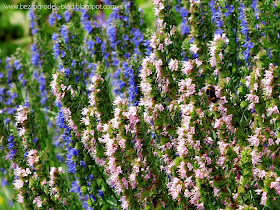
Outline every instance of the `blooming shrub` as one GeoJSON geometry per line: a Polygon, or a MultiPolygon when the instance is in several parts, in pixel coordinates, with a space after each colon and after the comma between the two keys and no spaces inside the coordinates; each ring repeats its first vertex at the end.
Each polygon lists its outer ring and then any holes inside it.
{"type": "Polygon", "coordinates": [[[15,195],[10,198],[30,209],[222,209],[277,209],[280,204],[280,154],[279,150],[280,136],[279,130],[280,122],[279,106],[280,102],[280,47],[279,36],[280,2],[271,0],[220,1],[216,0],[154,0],[153,4],[156,21],[156,32],[149,31],[145,16],[145,11],[141,10],[137,1],[116,1],[119,6],[112,10],[108,18],[89,10],[76,8],[72,10],[54,10],[47,16],[31,8],[29,14],[33,42],[30,55],[20,48],[13,56],[0,59],[0,124],[2,186],[12,182],[15,195]],[[215,98],[211,98],[206,93],[209,86],[215,98]]]}

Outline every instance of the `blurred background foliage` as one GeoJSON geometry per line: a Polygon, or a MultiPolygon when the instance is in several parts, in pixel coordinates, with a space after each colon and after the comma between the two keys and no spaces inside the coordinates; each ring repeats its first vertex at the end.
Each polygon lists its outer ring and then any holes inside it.
{"type": "MultiPolygon", "coordinates": [[[[27,52],[31,51],[29,50],[32,40],[31,33],[29,25],[28,9],[8,9],[4,6],[11,5],[31,5],[33,1],[29,0],[1,0],[0,3],[0,49],[2,54],[1,57],[9,56],[16,52],[16,48],[20,48],[27,52]]],[[[155,29],[155,25],[153,7],[152,1],[142,0],[138,0],[140,7],[144,11],[145,15],[144,17],[146,21],[149,28],[154,31],[155,29]]],[[[78,3],[95,5],[100,4],[101,0],[93,0],[89,1],[85,0],[75,0],[71,1],[65,0],[40,0],[35,2],[39,5],[60,4],[71,4],[71,2],[74,4],[78,3]]],[[[41,11],[45,18],[48,19],[48,15],[52,12],[46,9],[42,9],[41,11]]],[[[103,11],[107,17],[111,12],[110,8],[103,11]]],[[[95,10],[96,13],[101,11],[95,10]]],[[[113,3],[116,1],[112,1],[113,3]]]]}

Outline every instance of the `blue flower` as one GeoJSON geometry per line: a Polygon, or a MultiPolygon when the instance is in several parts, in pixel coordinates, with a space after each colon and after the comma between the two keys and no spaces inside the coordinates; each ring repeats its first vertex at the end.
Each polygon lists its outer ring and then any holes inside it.
{"type": "Polygon", "coordinates": [[[70,161],[66,161],[68,169],[68,172],[71,173],[76,174],[76,166],[77,168],[76,164],[70,161]]]}
{"type": "Polygon", "coordinates": [[[31,22],[32,21],[36,20],[36,16],[34,11],[33,8],[33,7],[29,10],[29,14],[28,14],[30,18],[31,22]]]}
{"type": "Polygon", "coordinates": [[[9,150],[11,150],[15,144],[14,142],[9,142],[11,143],[7,143],[9,144],[7,145],[9,150]]]}
{"type": "Polygon", "coordinates": [[[42,93],[45,89],[46,83],[46,81],[44,77],[43,73],[41,73],[40,77],[38,79],[39,87],[39,89],[42,93]]]}
{"type": "Polygon", "coordinates": [[[30,22],[30,28],[34,29],[36,25],[36,23],[34,22],[30,22]]]}
{"type": "Polygon", "coordinates": [[[76,61],[77,60],[73,59],[71,65],[73,68],[76,64],[76,61]]]}
{"type": "Polygon", "coordinates": [[[10,150],[10,151],[8,155],[8,157],[12,160],[13,160],[15,155],[17,151],[14,149],[10,150]]]}
{"type": "Polygon", "coordinates": [[[123,37],[124,41],[128,41],[129,39],[128,35],[126,34],[124,34],[123,37]]]}
{"type": "Polygon", "coordinates": [[[85,167],[83,168],[86,169],[86,165],[85,161],[80,161],[80,166],[81,166],[85,167]]]}
{"type": "Polygon", "coordinates": [[[54,32],[52,35],[52,40],[57,41],[58,37],[59,37],[57,33],[54,32]]]}
{"type": "Polygon", "coordinates": [[[68,33],[67,26],[66,25],[62,25],[61,30],[61,35],[65,42],[66,45],[67,43],[69,38],[68,37],[68,33]]]}
{"type": "Polygon", "coordinates": [[[49,15],[49,22],[50,26],[53,26],[55,22],[55,15],[56,14],[52,13],[49,15]]]}
{"type": "Polygon", "coordinates": [[[64,71],[65,75],[69,75],[70,73],[70,68],[66,68],[64,71]]]}
{"type": "Polygon", "coordinates": [[[70,192],[73,192],[79,194],[81,193],[80,186],[78,181],[73,181],[72,183],[70,192]]]}
{"type": "Polygon", "coordinates": [[[31,55],[31,63],[35,66],[41,65],[40,64],[40,55],[37,49],[35,44],[32,44],[31,47],[32,54],[31,55]]]}
{"type": "Polygon", "coordinates": [[[224,30],[220,29],[216,29],[215,32],[215,34],[219,34],[222,35],[224,32],[224,30]]]}
{"type": "Polygon", "coordinates": [[[96,43],[99,44],[103,41],[99,38],[99,37],[98,35],[96,38],[96,43]]]}
{"type": "Polygon", "coordinates": [[[58,56],[60,52],[59,48],[59,44],[58,43],[54,43],[54,44],[53,48],[52,48],[54,52],[53,51],[53,55],[56,56],[53,58],[57,58],[57,56],[58,56]]]}
{"type": "Polygon", "coordinates": [[[88,47],[88,49],[93,50],[94,48],[95,43],[91,40],[90,39],[87,43],[88,47]]]}
{"type": "Polygon", "coordinates": [[[10,135],[9,134],[8,141],[8,142],[12,142],[14,138],[14,136],[10,135]]]}
{"type": "Polygon", "coordinates": [[[57,14],[56,15],[57,20],[60,20],[61,19],[61,15],[57,14]]]}
{"type": "Polygon", "coordinates": [[[91,23],[88,18],[89,18],[88,14],[87,14],[85,9],[82,9],[81,11],[82,13],[81,20],[84,30],[85,30],[89,33],[91,33],[92,29],[93,31],[93,25],[92,27],[91,23]]]}
{"type": "Polygon", "coordinates": [[[92,181],[94,177],[92,174],[88,176],[89,180],[92,181]]]}
{"type": "Polygon", "coordinates": [[[116,41],[116,33],[117,31],[115,27],[114,26],[110,26],[107,28],[107,32],[108,38],[111,43],[112,48],[114,49],[115,47],[118,43],[118,41],[116,41]]]}
{"type": "Polygon", "coordinates": [[[188,16],[189,12],[188,10],[183,7],[181,7],[180,12],[182,18],[184,18],[188,16]]]}
{"type": "Polygon", "coordinates": [[[136,46],[137,46],[144,40],[144,36],[138,28],[134,31],[133,35],[134,35],[133,41],[135,45],[136,46]]]}
{"type": "Polygon", "coordinates": [[[71,14],[67,9],[64,13],[65,22],[69,23],[68,22],[70,21],[71,17],[71,14]]]}
{"type": "Polygon", "coordinates": [[[99,195],[98,193],[98,195],[103,199],[104,199],[104,192],[102,190],[98,190],[99,195]]]}
{"type": "Polygon", "coordinates": [[[56,124],[61,128],[65,127],[64,126],[64,122],[65,120],[63,110],[62,112],[61,108],[56,117],[56,124]]]}
{"type": "Polygon", "coordinates": [[[186,22],[188,22],[184,20],[182,23],[181,30],[183,35],[189,34],[190,30],[189,31],[189,27],[186,22]]]}
{"type": "Polygon", "coordinates": [[[126,82],[120,80],[119,83],[119,88],[122,89],[123,89],[126,84],[126,82]]]}
{"type": "Polygon", "coordinates": [[[62,50],[61,49],[60,54],[61,58],[65,57],[65,52],[62,50]]]}
{"type": "Polygon", "coordinates": [[[9,185],[8,181],[6,179],[2,179],[1,182],[1,187],[8,185],[9,185]]]}

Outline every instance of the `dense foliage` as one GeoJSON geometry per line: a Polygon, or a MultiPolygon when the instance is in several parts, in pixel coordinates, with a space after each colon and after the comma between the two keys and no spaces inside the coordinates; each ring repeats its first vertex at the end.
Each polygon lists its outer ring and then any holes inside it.
{"type": "MultiPolygon", "coordinates": [[[[151,31],[144,11],[140,9],[137,1],[113,1],[116,6],[107,18],[102,10],[98,12],[79,8],[49,11],[48,17],[33,8],[29,12],[32,39],[31,54],[19,48],[14,55],[0,59],[0,108],[1,170],[2,186],[12,184],[15,190],[10,198],[27,209],[227,209],[277,209],[280,204],[280,135],[279,131],[280,121],[279,107],[280,103],[280,36],[280,2],[271,0],[187,0],[154,0],[153,4],[156,21],[156,31],[151,31]]],[[[108,5],[113,2],[104,1],[108,5]]]]}

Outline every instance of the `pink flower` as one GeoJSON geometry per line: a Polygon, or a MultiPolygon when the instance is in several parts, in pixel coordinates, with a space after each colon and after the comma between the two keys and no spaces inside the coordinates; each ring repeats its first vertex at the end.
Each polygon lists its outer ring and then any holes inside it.
{"type": "Polygon", "coordinates": [[[63,92],[64,90],[65,92],[66,86],[65,85],[61,84],[60,86],[63,92]]]}
{"type": "Polygon", "coordinates": [[[210,55],[213,57],[215,57],[216,49],[217,51],[217,46],[213,44],[212,44],[210,48],[209,49],[210,55]]]}
{"type": "Polygon", "coordinates": [[[267,197],[267,192],[263,191],[260,204],[262,205],[266,205],[267,197]]]}
{"type": "Polygon", "coordinates": [[[179,183],[180,181],[179,179],[175,177],[171,182],[167,184],[167,186],[169,189],[170,194],[174,200],[177,199],[178,196],[182,189],[182,185],[179,183]]]}
{"type": "Polygon", "coordinates": [[[160,3],[162,1],[160,0],[154,0],[154,4],[156,4],[156,5],[160,3]]]}
{"type": "Polygon", "coordinates": [[[20,189],[23,187],[24,183],[22,180],[18,179],[14,182],[15,189],[19,190],[20,189]]]}
{"type": "Polygon", "coordinates": [[[258,161],[259,163],[261,159],[260,158],[260,154],[255,151],[253,151],[251,152],[252,158],[252,164],[254,165],[258,163],[258,161]]]}
{"type": "Polygon", "coordinates": [[[205,139],[205,143],[208,144],[213,144],[213,140],[212,137],[206,137],[205,139]]]}
{"type": "Polygon", "coordinates": [[[225,157],[220,157],[218,160],[217,164],[222,167],[223,166],[226,159],[225,157]]]}
{"type": "Polygon", "coordinates": [[[182,161],[180,165],[179,166],[179,170],[178,171],[180,174],[182,179],[188,178],[187,177],[185,167],[185,162],[182,161]]]}
{"type": "Polygon", "coordinates": [[[17,200],[19,203],[23,203],[24,199],[23,195],[20,193],[17,195],[17,200]]]}
{"type": "Polygon", "coordinates": [[[275,107],[269,107],[267,110],[267,115],[270,116],[273,114],[279,114],[279,111],[277,106],[273,106],[275,107]]]}
{"type": "Polygon", "coordinates": [[[219,128],[222,123],[222,119],[216,119],[214,126],[214,128],[219,128]]]}
{"type": "Polygon", "coordinates": [[[141,90],[143,91],[144,95],[146,95],[146,96],[150,94],[152,90],[152,88],[150,84],[146,82],[141,82],[140,85],[141,90]]]}
{"type": "Polygon", "coordinates": [[[85,114],[86,116],[89,110],[88,108],[83,108],[82,113],[81,114],[85,116],[85,114]]]}
{"type": "Polygon", "coordinates": [[[188,162],[187,165],[187,166],[190,172],[193,168],[192,164],[188,162]]]}
{"type": "Polygon", "coordinates": [[[220,60],[223,60],[224,57],[222,53],[220,51],[219,56],[220,60]]]}
{"type": "Polygon", "coordinates": [[[39,156],[37,154],[38,152],[37,151],[32,149],[32,150],[29,151],[27,157],[27,161],[29,166],[35,166],[33,165],[39,161],[39,156]]]}
{"type": "Polygon", "coordinates": [[[194,108],[193,104],[186,104],[188,105],[184,104],[182,105],[180,105],[181,110],[183,115],[190,115],[194,108]]]}
{"type": "Polygon", "coordinates": [[[259,195],[264,191],[260,189],[258,189],[254,191],[257,193],[255,194],[259,195]]]}
{"type": "Polygon", "coordinates": [[[254,91],[256,92],[258,89],[258,83],[254,83],[253,88],[254,91]]]}
{"type": "Polygon", "coordinates": [[[25,128],[20,128],[19,131],[19,136],[21,137],[25,134],[26,130],[25,128]]]}
{"type": "MultiPolygon", "coordinates": [[[[155,35],[154,35],[151,37],[151,41],[150,46],[155,49],[156,47],[156,39],[157,39],[155,35]]],[[[148,59],[144,61],[147,61],[144,63],[143,61],[143,65],[147,63],[148,59]]]]}
{"type": "Polygon", "coordinates": [[[190,49],[190,50],[193,54],[197,54],[197,52],[201,49],[199,48],[194,44],[191,44],[190,49]]]}
{"type": "Polygon", "coordinates": [[[215,67],[217,65],[217,61],[215,57],[213,57],[215,56],[211,57],[210,61],[211,67],[215,67]]]}
{"type": "Polygon", "coordinates": [[[166,37],[164,43],[166,46],[172,44],[172,42],[168,36],[167,39],[166,37]]]}
{"type": "Polygon", "coordinates": [[[33,204],[37,203],[36,204],[36,205],[38,208],[42,207],[42,203],[43,203],[41,199],[41,196],[37,196],[33,201],[33,204]]]}
{"type": "Polygon", "coordinates": [[[218,197],[220,193],[220,189],[219,189],[215,187],[214,188],[214,194],[217,198],[218,197]]]}
{"type": "Polygon", "coordinates": [[[32,173],[29,168],[26,168],[26,170],[22,170],[22,176],[25,177],[31,174],[32,173]]]}
{"type": "Polygon", "coordinates": [[[272,94],[272,87],[270,86],[265,86],[267,87],[263,88],[264,91],[267,96],[271,96],[272,94]]]}
{"type": "Polygon", "coordinates": [[[183,63],[182,72],[186,75],[187,75],[193,70],[193,66],[191,62],[189,61],[184,61],[183,63]]]}
{"type": "Polygon", "coordinates": [[[256,136],[250,136],[250,139],[249,137],[248,141],[252,146],[257,146],[258,147],[260,142],[259,138],[255,135],[256,136]]]}
{"type": "Polygon", "coordinates": [[[197,66],[197,67],[201,66],[203,62],[196,58],[195,61],[195,62],[197,66]]]}
{"type": "Polygon", "coordinates": [[[124,209],[128,209],[130,205],[129,206],[129,202],[126,200],[126,196],[122,196],[120,199],[122,208],[124,209]]]}
{"type": "Polygon", "coordinates": [[[226,35],[226,34],[223,33],[222,35],[218,34],[214,34],[214,42],[216,42],[220,40],[223,40],[226,44],[230,41],[229,40],[226,35]]]}
{"type": "Polygon", "coordinates": [[[163,53],[164,49],[163,44],[159,44],[158,50],[162,51],[163,53]]]}
{"type": "Polygon", "coordinates": [[[195,176],[198,178],[203,179],[204,178],[204,174],[200,169],[196,169],[198,170],[195,170],[195,176]]]}
{"type": "Polygon", "coordinates": [[[171,61],[169,63],[169,69],[171,69],[171,71],[177,71],[179,63],[177,59],[173,59],[175,60],[171,59],[171,61]]]}
{"type": "Polygon", "coordinates": [[[124,189],[128,189],[128,186],[129,188],[128,182],[124,176],[122,179],[122,184],[123,182],[124,189]]]}
{"type": "Polygon", "coordinates": [[[125,144],[126,140],[124,139],[120,139],[119,141],[119,145],[121,148],[125,148],[125,144]]]}
{"type": "Polygon", "coordinates": [[[47,182],[45,178],[41,183],[42,186],[47,184],[47,182]]]}

